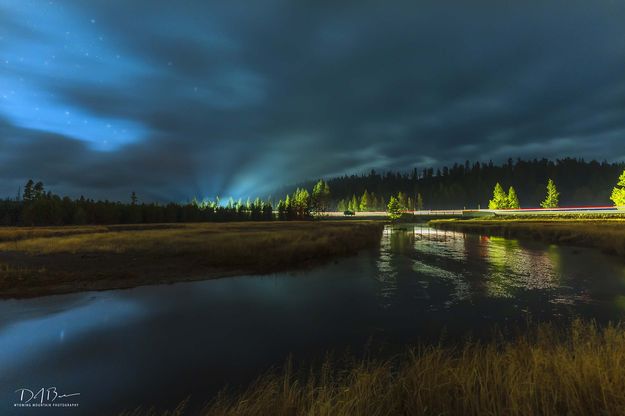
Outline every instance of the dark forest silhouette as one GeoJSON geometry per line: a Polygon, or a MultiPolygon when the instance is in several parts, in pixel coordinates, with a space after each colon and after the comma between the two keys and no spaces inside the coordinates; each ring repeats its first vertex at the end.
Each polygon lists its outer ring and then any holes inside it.
{"type": "Polygon", "coordinates": [[[219,200],[202,202],[195,200],[184,204],[174,203],[163,204],[153,203],[140,203],[136,193],[132,192],[129,203],[115,202],[106,200],[100,201],[85,198],[73,199],[56,195],[45,191],[43,183],[29,180],[24,189],[23,194],[14,199],[6,199],[0,202],[0,224],[5,225],[72,225],[95,224],[115,224],[183,222],[234,221],[257,221],[274,219],[273,208],[269,202],[258,199],[246,202],[230,200],[223,205],[219,200]]]}
{"type": "MultiPolygon", "coordinates": [[[[403,205],[410,209],[462,209],[487,208],[492,195],[495,184],[499,182],[515,188],[521,207],[539,207],[545,196],[545,188],[550,178],[557,184],[561,206],[582,205],[613,205],[610,197],[613,189],[625,167],[625,163],[615,163],[588,161],[581,159],[566,158],[554,161],[545,159],[537,160],[516,160],[509,159],[507,163],[496,165],[492,163],[468,162],[439,168],[415,169],[409,172],[388,172],[380,173],[373,170],[363,175],[347,175],[327,180],[335,207],[353,210],[358,206],[357,210],[368,211],[385,210],[391,196],[401,195],[404,199],[403,205]],[[366,195],[367,200],[366,209],[360,209],[362,198],[366,195]]],[[[303,188],[309,188],[313,182],[298,184],[303,188]]]]}
{"type": "Polygon", "coordinates": [[[0,225],[65,225],[224,221],[249,221],[306,219],[330,210],[348,211],[386,211],[391,196],[397,198],[399,206],[409,209],[436,209],[487,208],[495,184],[499,182],[513,186],[523,207],[537,207],[544,198],[548,178],[557,182],[561,205],[612,205],[610,198],[614,186],[625,167],[625,163],[612,163],[568,158],[554,161],[544,159],[528,161],[511,159],[502,165],[467,162],[437,169],[430,168],[408,172],[372,172],[362,175],[351,175],[301,184],[295,191],[279,201],[257,199],[244,201],[230,199],[225,204],[217,198],[211,201],[192,201],[185,203],[140,203],[136,192],[131,194],[128,202],[98,201],[91,199],[62,197],[45,190],[43,183],[29,180],[17,198],[8,198],[0,202],[0,225]]]}

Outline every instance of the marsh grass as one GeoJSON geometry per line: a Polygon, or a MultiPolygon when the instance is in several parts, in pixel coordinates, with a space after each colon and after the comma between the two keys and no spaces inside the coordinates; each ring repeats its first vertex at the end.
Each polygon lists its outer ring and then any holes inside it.
{"type": "MultiPolygon", "coordinates": [[[[368,359],[339,362],[329,360],[320,366],[296,371],[289,362],[282,370],[266,373],[241,392],[222,392],[199,413],[204,416],[319,415],[336,416],[363,415],[625,415],[625,330],[620,324],[599,328],[594,323],[576,320],[564,331],[549,323],[538,325],[528,332],[510,340],[501,337],[485,342],[467,342],[457,347],[437,345],[411,348],[401,355],[386,360],[368,359]]],[[[184,414],[184,409],[178,408],[178,414],[184,414]]],[[[146,414],[136,411],[135,415],[146,414]]]]}
{"type": "Polygon", "coordinates": [[[625,219],[588,218],[584,217],[578,219],[562,218],[526,218],[522,219],[511,217],[502,217],[497,219],[445,220],[437,220],[429,222],[433,226],[440,229],[500,236],[511,238],[532,239],[548,242],[598,248],[605,252],[625,257],[625,219]]]}
{"type": "Polygon", "coordinates": [[[42,233],[36,230],[34,235],[0,243],[0,250],[24,252],[35,255],[65,253],[75,254],[86,253],[125,253],[139,255],[177,256],[183,254],[201,254],[210,259],[216,264],[230,264],[235,260],[237,265],[244,264],[272,262],[267,255],[300,258],[334,253],[351,252],[351,247],[362,247],[363,243],[379,239],[380,224],[359,222],[350,223],[314,223],[310,222],[271,224],[267,226],[252,223],[231,225],[227,224],[202,224],[162,229],[132,229],[128,230],[106,229],[72,230],[60,235],[53,230],[42,233]]]}
{"type": "Polygon", "coordinates": [[[89,289],[101,289],[115,287],[130,287],[137,284],[160,283],[222,276],[240,273],[263,273],[308,267],[319,262],[356,253],[360,250],[378,245],[384,224],[370,221],[314,222],[297,222],[196,224],[145,226],[47,228],[43,229],[12,229],[0,234],[0,294],[10,295],[52,293],[89,289]]]}

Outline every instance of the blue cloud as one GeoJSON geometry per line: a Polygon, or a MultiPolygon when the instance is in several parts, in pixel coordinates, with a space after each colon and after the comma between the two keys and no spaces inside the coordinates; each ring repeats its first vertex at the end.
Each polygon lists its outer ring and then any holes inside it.
{"type": "Polygon", "coordinates": [[[437,1],[351,2],[332,4],[266,0],[241,5],[235,2],[193,1],[182,5],[162,0],[20,1],[0,0],[0,148],[2,152],[0,192],[12,196],[22,180],[35,175],[58,192],[124,199],[134,189],[146,199],[182,200],[197,196],[268,194],[278,187],[314,177],[379,169],[410,169],[472,159],[499,160],[511,157],[554,157],[573,156],[617,160],[625,159],[625,81],[622,76],[625,60],[625,3],[608,1],[496,2],[437,1]]]}

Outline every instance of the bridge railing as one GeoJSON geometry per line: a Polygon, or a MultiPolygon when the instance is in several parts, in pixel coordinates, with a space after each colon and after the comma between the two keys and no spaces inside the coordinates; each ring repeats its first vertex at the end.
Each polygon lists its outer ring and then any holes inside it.
{"type": "Polygon", "coordinates": [[[415,211],[407,211],[407,213],[410,213],[416,216],[448,216],[446,215],[454,216],[463,215],[463,210],[419,210],[415,211]]]}

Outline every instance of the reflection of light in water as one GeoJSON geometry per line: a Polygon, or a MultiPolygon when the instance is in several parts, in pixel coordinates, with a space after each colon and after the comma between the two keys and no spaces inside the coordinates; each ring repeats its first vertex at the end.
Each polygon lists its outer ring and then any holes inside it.
{"type": "Polygon", "coordinates": [[[471,297],[471,288],[467,281],[463,277],[463,276],[444,269],[415,260],[414,259],[412,270],[421,275],[423,275],[444,280],[452,284],[453,288],[452,292],[450,294],[450,300],[446,302],[446,306],[450,306],[456,302],[468,299],[471,297]]]}
{"type": "Polygon", "coordinates": [[[377,271],[376,278],[381,284],[379,294],[383,301],[382,306],[387,307],[393,302],[386,301],[393,296],[397,290],[397,271],[392,263],[393,257],[393,249],[392,238],[394,233],[390,226],[385,226],[380,245],[380,253],[377,262],[377,271]]]}
{"type": "Polygon", "coordinates": [[[414,228],[415,241],[414,250],[425,253],[440,255],[454,259],[463,260],[466,258],[464,251],[464,234],[452,231],[443,231],[420,225],[416,225],[414,228]]]}
{"type": "Polygon", "coordinates": [[[12,324],[0,330],[0,373],[36,357],[44,357],[47,351],[60,346],[68,336],[75,337],[83,335],[88,332],[110,326],[129,323],[132,319],[140,316],[141,312],[136,304],[115,299],[103,299],[86,305],[51,315],[46,315],[12,324]]]}
{"type": "MultiPolygon", "coordinates": [[[[518,290],[549,290],[559,287],[561,271],[561,261],[559,247],[553,246],[543,249],[532,249],[524,247],[517,241],[494,237],[490,238],[455,232],[438,230],[421,225],[394,227],[390,226],[385,229],[380,247],[380,254],[377,261],[377,278],[381,285],[379,293],[388,307],[399,290],[408,294],[433,290],[437,283],[447,284],[448,298],[445,304],[449,306],[477,295],[502,298],[513,297],[518,290]]],[[[559,303],[566,303],[571,297],[561,293],[554,294],[554,300],[559,303]]]]}
{"type": "Polygon", "coordinates": [[[486,258],[490,266],[487,278],[487,286],[489,294],[494,297],[512,297],[515,289],[521,288],[530,290],[535,289],[548,289],[557,287],[560,279],[559,268],[559,255],[555,246],[550,246],[548,250],[531,250],[521,247],[518,241],[497,237],[480,240],[486,245],[486,258]]]}
{"type": "Polygon", "coordinates": [[[413,260],[412,270],[422,274],[427,275],[449,279],[455,278],[456,274],[453,273],[436,266],[427,264],[417,260],[413,260]]]}
{"type": "Polygon", "coordinates": [[[430,282],[438,280],[445,281],[450,284],[448,306],[461,300],[469,298],[471,293],[469,284],[464,280],[462,275],[444,268],[445,264],[435,264],[415,258],[419,253],[452,259],[459,261],[465,260],[463,237],[461,233],[439,231],[420,225],[404,225],[400,227],[386,226],[380,245],[380,252],[377,262],[377,279],[380,284],[379,294],[382,307],[391,307],[399,291],[414,298],[429,298],[428,289],[430,282]]]}
{"type": "MultiPolygon", "coordinates": [[[[422,253],[435,256],[462,262],[466,261],[465,244],[465,237],[463,233],[437,230],[423,225],[416,225],[414,229],[415,240],[414,245],[414,250],[417,254],[422,253]]],[[[462,274],[457,272],[444,269],[445,264],[434,265],[415,260],[413,266],[414,271],[421,274],[446,281],[452,285],[450,299],[444,304],[448,307],[460,301],[470,299],[471,295],[471,287],[462,274]]]]}

